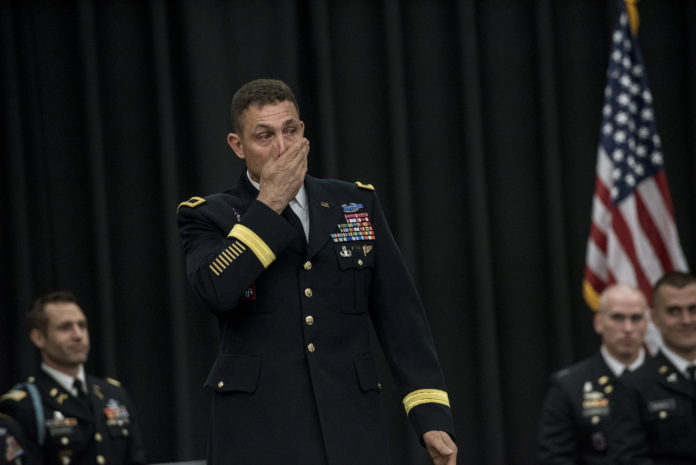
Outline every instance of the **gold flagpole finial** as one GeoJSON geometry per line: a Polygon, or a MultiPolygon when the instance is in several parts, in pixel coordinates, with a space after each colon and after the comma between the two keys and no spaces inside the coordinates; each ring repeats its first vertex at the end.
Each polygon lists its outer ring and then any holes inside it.
{"type": "Polygon", "coordinates": [[[640,20],[637,6],[638,0],[624,0],[626,5],[628,19],[632,34],[637,37],[640,20]]]}

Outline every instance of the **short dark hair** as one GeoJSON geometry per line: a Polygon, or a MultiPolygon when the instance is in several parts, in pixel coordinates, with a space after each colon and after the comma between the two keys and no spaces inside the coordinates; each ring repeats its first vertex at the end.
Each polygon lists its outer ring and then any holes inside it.
{"type": "Polygon", "coordinates": [[[31,308],[27,313],[26,317],[28,325],[30,331],[37,328],[41,333],[46,334],[48,325],[48,317],[46,316],[45,309],[46,304],[53,303],[77,303],[77,300],[72,292],[65,290],[58,290],[40,296],[36,298],[31,308]]]}
{"type": "Polygon", "coordinates": [[[668,286],[675,287],[680,289],[685,287],[688,285],[696,283],[696,277],[684,271],[670,271],[663,275],[654,285],[652,290],[653,296],[653,306],[655,306],[656,297],[658,293],[658,289],[663,286],[668,286]]]}
{"type": "Polygon", "coordinates": [[[267,105],[285,101],[293,103],[299,115],[299,108],[295,97],[289,86],[281,80],[271,79],[257,79],[244,84],[234,95],[232,99],[230,112],[232,128],[235,133],[241,133],[242,129],[241,119],[243,114],[246,109],[253,105],[261,107],[267,105]]]}

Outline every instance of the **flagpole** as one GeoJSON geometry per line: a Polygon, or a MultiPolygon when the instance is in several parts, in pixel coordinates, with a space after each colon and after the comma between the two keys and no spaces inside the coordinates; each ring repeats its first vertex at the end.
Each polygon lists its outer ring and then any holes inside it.
{"type": "Polygon", "coordinates": [[[637,6],[638,0],[624,0],[625,2],[627,13],[629,25],[633,36],[637,38],[640,21],[638,9],[637,6]]]}

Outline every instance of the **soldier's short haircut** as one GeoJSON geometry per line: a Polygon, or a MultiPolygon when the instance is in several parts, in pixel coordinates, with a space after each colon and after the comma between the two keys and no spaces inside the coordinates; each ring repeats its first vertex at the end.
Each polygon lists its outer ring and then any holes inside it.
{"type": "Polygon", "coordinates": [[[45,312],[45,305],[52,303],[77,303],[76,299],[72,292],[65,290],[58,290],[40,296],[36,298],[32,306],[26,314],[26,318],[29,330],[38,329],[44,336],[47,332],[48,322],[48,318],[45,312]]]}
{"type": "Polygon", "coordinates": [[[230,113],[232,128],[235,133],[240,134],[242,130],[242,116],[245,110],[252,106],[257,106],[261,107],[268,105],[286,101],[293,103],[299,115],[299,108],[295,97],[292,91],[288,85],[282,81],[274,79],[257,79],[244,84],[234,95],[232,99],[230,113]]]}
{"type": "Polygon", "coordinates": [[[653,296],[653,306],[655,306],[656,297],[658,293],[659,288],[663,286],[669,286],[681,289],[682,288],[692,284],[696,283],[696,277],[684,271],[670,271],[663,275],[654,285],[652,290],[653,296]]]}

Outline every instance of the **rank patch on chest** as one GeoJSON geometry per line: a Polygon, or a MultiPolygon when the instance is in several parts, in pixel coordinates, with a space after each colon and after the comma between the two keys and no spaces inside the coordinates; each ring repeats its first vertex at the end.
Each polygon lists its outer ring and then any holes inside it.
{"type": "MultiPolygon", "coordinates": [[[[354,213],[345,213],[345,223],[337,224],[338,232],[331,234],[332,242],[341,242],[356,241],[375,240],[375,234],[369,216],[367,212],[354,213]]],[[[343,207],[345,212],[347,207],[357,207],[362,208],[362,204],[351,204],[343,207]]]]}

